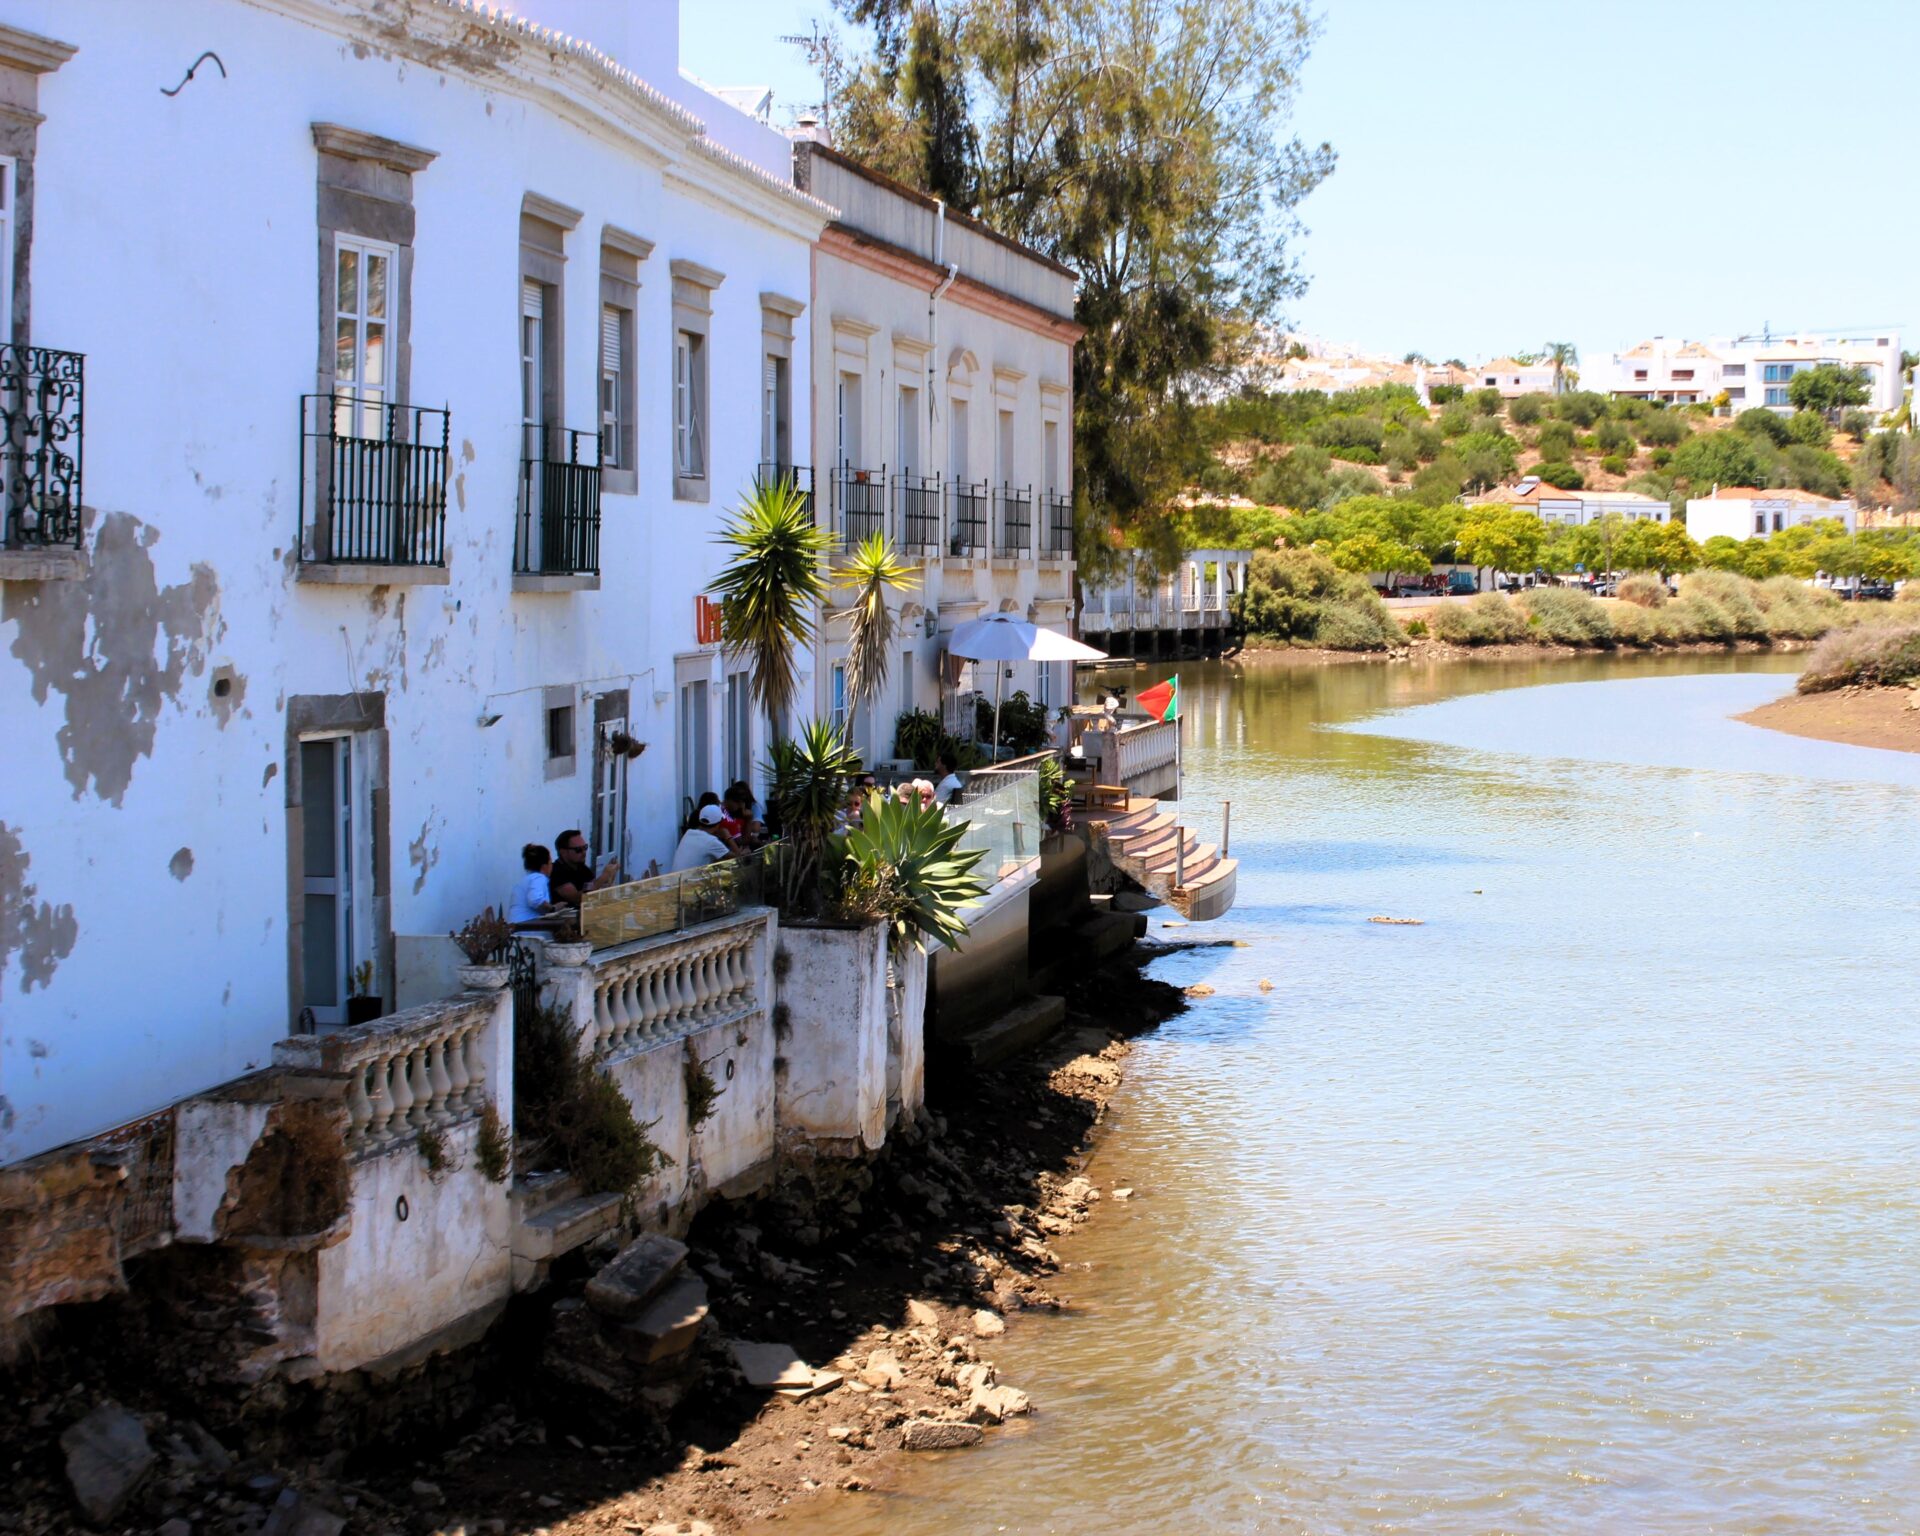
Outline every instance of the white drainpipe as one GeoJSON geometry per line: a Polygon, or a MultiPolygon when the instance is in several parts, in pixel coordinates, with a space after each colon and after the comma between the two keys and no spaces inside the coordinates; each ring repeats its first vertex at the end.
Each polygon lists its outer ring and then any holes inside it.
{"type": "MultiPolygon", "coordinates": [[[[946,263],[944,257],[945,203],[936,198],[936,217],[933,260],[936,266],[945,265],[946,275],[929,294],[929,341],[927,392],[928,434],[924,452],[931,457],[933,447],[936,416],[939,341],[938,322],[938,304],[957,279],[957,263],[946,263]]],[[[951,446],[948,459],[951,463],[951,446]]]]}

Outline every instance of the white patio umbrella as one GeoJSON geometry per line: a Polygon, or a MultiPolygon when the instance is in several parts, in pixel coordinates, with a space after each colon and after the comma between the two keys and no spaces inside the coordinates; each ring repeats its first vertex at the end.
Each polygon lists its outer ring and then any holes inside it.
{"type": "Polygon", "coordinates": [[[971,660],[996,662],[993,748],[997,756],[1001,695],[1005,662],[1017,660],[1050,661],[1105,660],[1107,653],[1008,613],[995,613],[958,625],[948,646],[950,653],[971,660]]]}

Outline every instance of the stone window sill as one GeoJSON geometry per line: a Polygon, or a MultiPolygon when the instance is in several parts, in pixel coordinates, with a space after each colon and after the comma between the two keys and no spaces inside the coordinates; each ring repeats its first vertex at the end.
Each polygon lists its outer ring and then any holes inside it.
{"type": "Polygon", "coordinates": [[[449,584],[449,572],[445,566],[368,563],[303,562],[298,566],[297,581],[308,584],[358,586],[403,585],[443,586],[449,584]]]}
{"type": "Polygon", "coordinates": [[[516,593],[549,594],[600,590],[601,578],[599,573],[516,573],[512,579],[512,590],[516,593]]]}
{"type": "Polygon", "coordinates": [[[710,499],[709,483],[705,476],[695,477],[676,476],[674,482],[674,500],[707,503],[710,499]]]}
{"type": "Polygon", "coordinates": [[[64,581],[84,579],[89,568],[85,551],[70,546],[60,547],[29,547],[0,549],[0,581],[64,581]]]}

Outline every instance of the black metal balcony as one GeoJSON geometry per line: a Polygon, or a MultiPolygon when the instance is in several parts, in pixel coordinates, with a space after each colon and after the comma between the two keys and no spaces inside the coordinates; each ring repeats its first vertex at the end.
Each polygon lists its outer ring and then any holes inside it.
{"type": "Polygon", "coordinates": [[[531,424],[523,427],[523,451],[514,568],[516,574],[598,574],[601,510],[601,439],[598,433],[531,424]]]}
{"type": "Polygon", "coordinates": [[[950,511],[948,527],[948,553],[954,556],[969,556],[983,554],[986,550],[991,499],[989,487],[984,483],[953,482],[950,487],[950,511]]]}
{"type": "Polygon", "coordinates": [[[866,470],[843,465],[832,476],[833,530],[848,547],[884,530],[886,478],[885,470],[866,470]]]}
{"type": "Polygon", "coordinates": [[[4,546],[10,548],[79,547],[82,537],[83,354],[8,343],[0,349],[0,476],[4,476],[4,546]]]}
{"type": "Polygon", "coordinates": [[[807,466],[785,465],[769,461],[759,464],[756,475],[756,482],[763,486],[777,485],[785,481],[791,481],[802,497],[810,518],[816,521],[813,470],[807,466]]]}
{"type": "Polygon", "coordinates": [[[450,419],[448,410],[395,405],[330,395],[308,395],[301,398],[302,468],[300,495],[301,560],[311,563],[413,566],[443,566],[450,419]]]}
{"type": "Polygon", "coordinates": [[[1046,516],[1044,549],[1047,554],[1069,557],[1074,556],[1074,536],[1073,500],[1070,495],[1050,494],[1045,497],[1046,516]]]}
{"type": "Polygon", "coordinates": [[[996,515],[994,554],[1002,558],[1017,558],[1027,556],[1032,551],[1032,519],[1033,499],[1032,490],[1003,486],[995,493],[996,515]]]}
{"type": "Polygon", "coordinates": [[[939,476],[896,475],[892,482],[896,540],[904,548],[925,548],[937,546],[940,538],[941,481],[939,476]]]}

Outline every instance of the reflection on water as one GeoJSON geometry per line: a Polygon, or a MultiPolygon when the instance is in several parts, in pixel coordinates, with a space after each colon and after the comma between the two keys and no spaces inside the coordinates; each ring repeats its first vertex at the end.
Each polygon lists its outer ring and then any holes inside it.
{"type": "Polygon", "coordinates": [[[1250,947],[1169,956],[1157,973],[1218,990],[1142,1045],[1091,1172],[1139,1191],[1064,1245],[1075,1317],[1025,1322],[1001,1342],[1003,1376],[1033,1393],[1042,1413],[986,1449],[903,1468],[891,1494],[844,1498],[790,1515],[784,1530],[841,1536],[1032,1532],[1907,1532],[1920,1512],[1920,1288],[1914,1281],[1920,1238],[1920,1017],[1908,976],[1920,899],[1911,876],[1920,758],[1806,742],[1726,720],[1788,687],[1788,658],[1183,671],[1190,812],[1231,797],[1239,905],[1205,936],[1246,938],[1250,947]],[[1423,927],[1367,925],[1373,913],[1420,917],[1423,927]]]}

